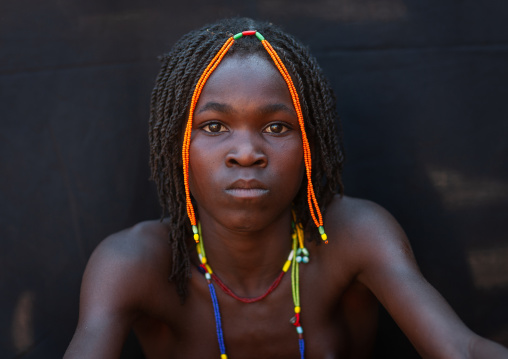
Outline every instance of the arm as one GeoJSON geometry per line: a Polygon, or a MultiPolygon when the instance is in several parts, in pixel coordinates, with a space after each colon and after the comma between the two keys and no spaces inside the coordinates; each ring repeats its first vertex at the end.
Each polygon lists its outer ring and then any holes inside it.
{"type": "Polygon", "coordinates": [[[127,245],[121,233],[109,237],[100,244],[91,256],[84,274],[81,287],[79,320],[76,332],[63,358],[116,358],[120,356],[124,341],[136,316],[136,309],[140,299],[137,293],[142,292],[143,283],[140,272],[138,256],[134,247],[127,245]]]}
{"type": "Polygon", "coordinates": [[[368,287],[385,307],[421,355],[426,358],[508,358],[508,350],[493,342],[478,336],[466,327],[443,298],[422,276],[416,264],[406,237],[399,225],[385,210],[372,204],[368,204],[361,215],[362,223],[357,224],[354,231],[359,243],[357,246],[358,254],[359,281],[368,287]]]}

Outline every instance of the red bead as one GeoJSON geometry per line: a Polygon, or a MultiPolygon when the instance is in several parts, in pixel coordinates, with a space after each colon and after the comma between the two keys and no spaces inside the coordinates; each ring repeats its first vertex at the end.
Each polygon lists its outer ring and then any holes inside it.
{"type": "Polygon", "coordinates": [[[254,30],[250,31],[244,31],[241,33],[245,36],[250,36],[255,35],[256,31],[257,30],[254,30]]]}
{"type": "Polygon", "coordinates": [[[297,327],[300,326],[300,313],[296,313],[294,317],[295,321],[294,321],[293,325],[297,327]]]}

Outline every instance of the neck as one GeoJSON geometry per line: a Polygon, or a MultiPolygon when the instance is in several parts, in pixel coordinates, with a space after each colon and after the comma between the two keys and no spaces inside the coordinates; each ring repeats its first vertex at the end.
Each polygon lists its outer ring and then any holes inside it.
{"type": "Polygon", "coordinates": [[[274,279],[279,275],[291,249],[291,212],[289,210],[268,224],[257,228],[237,227],[223,225],[201,211],[200,214],[203,238],[202,238],[208,261],[214,272],[220,278],[233,290],[240,296],[253,297],[263,292],[272,284],[274,279]]]}

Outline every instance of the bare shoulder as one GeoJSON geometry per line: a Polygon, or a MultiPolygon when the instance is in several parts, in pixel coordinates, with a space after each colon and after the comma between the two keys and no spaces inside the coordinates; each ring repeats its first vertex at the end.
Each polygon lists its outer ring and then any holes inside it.
{"type": "Polygon", "coordinates": [[[325,221],[325,228],[330,239],[329,244],[331,252],[342,253],[341,256],[347,259],[351,269],[357,273],[368,268],[373,268],[377,265],[382,265],[396,261],[402,261],[413,266],[414,260],[411,248],[404,231],[392,215],[385,209],[372,201],[344,196],[336,196],[327,209],[325,221]]]}
{"type": "Polygon", "coordinates": [[[327,209],[326,221],[327,229],[331,233],[346,229],[353,234],[359,234],[366,235],[370,231],[378,232],[382,228],[387,228],[393,226],[398,226],[397,222],[389,212],[379,205],[371,201],[347,196],[335,196],[327,209]]]}
{"type": "Polygon", "coordinates": [[[93,307],[100,306],[103,310],[125,308],[138,306],[146,296],[142,294],[150,290],[155,283],[159,283],[161,276],[167,278],[170,268],[170,249],[167,243],[168,233],[167,225],[163,222],[157,221],[146,221],[116,233],[109,236],[100,243],[94,251],[87,265],[83,279],[81,293],[82,307],[89,304],[93,307]]]}
{"type": "Polygon", "coordinates": [[[327,209],[325,221],[326,228],[328,233],[342,236],[347,235],[348,238],[369,240],[374,237],[377,238],[384,234],[395,235],[399,237],[405,237],[404,233],[398,223],[388,211],[379,205],[373,202],[368,200],[344,196],[335,196],[327,209]]]}
{"type": "Polygon", "coordinates": [[[134,271],[141,267],[146,271],[159,266],[163,263],[167,268],[169,259],[168,232],[168,226],[163,222],[155,220],[142,222],[109,236],[102,241],[93,252],[87,267],[87,271],[95,266],[117,267],[123,271],[134,271]]]}
{"type": "Polygon", "coordinates": [[[104,239],[97,247],[92,255],[91,260],[95,260],[94,256],[99,259],[104,258],[120,263],[125,262],[135,265],[153,265],[158,263],[162,260],[167,263],[167,258],[169,257],[168,234],[169,229],[166,223],[158,220],[141,222],[131,227],[113,234],[104,239]]]}

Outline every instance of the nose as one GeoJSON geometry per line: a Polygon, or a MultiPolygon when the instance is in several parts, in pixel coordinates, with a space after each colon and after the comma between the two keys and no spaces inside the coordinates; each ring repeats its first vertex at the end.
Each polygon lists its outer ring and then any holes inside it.
{"type": "Polygon", "coordinates": [[[232,138],[233,142],[231,148],[226,156],[226,166],[231,167],[236,166],[247,167],[251,166],[266,167],[268,159],[262,145],[263,140],[259,134],[244,131],[240,132],[238,130],[232,138]]]}

